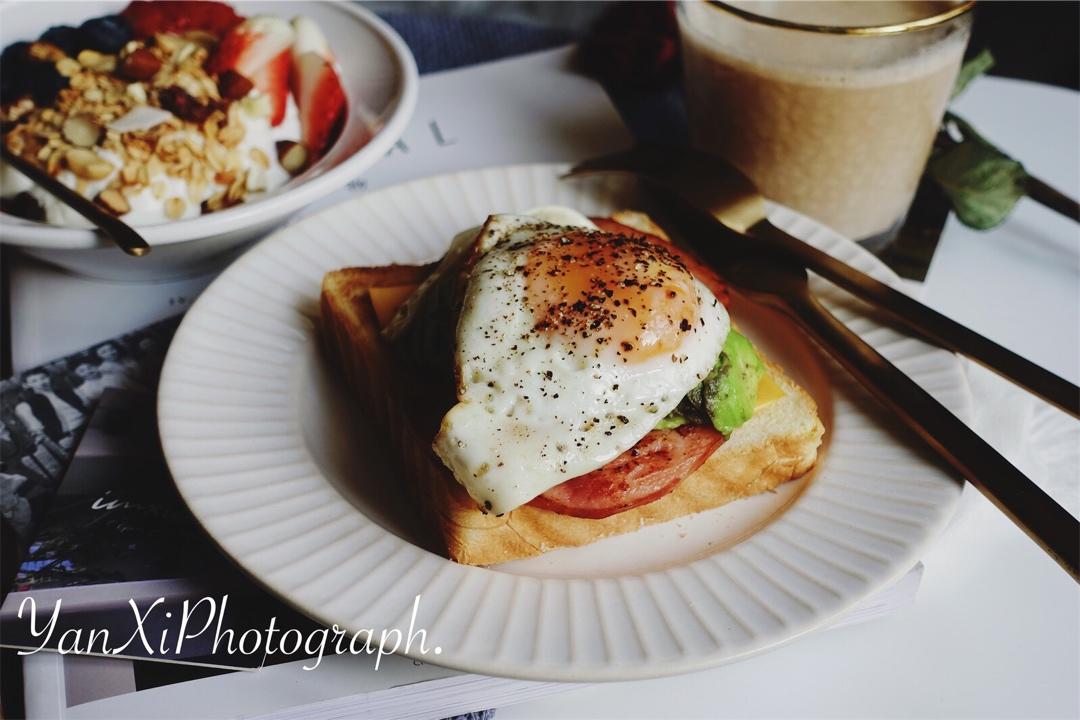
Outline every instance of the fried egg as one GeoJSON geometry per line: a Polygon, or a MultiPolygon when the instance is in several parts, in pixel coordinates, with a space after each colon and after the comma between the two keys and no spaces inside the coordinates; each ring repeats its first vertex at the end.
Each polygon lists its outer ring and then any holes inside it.
{"type": "Polygon", "coordinates": [[[582,215],[566,208],[541,208],[532,215],[492,215],[479,233],[481,251],[468,279],[456,333],[457,402],[444,417],[434,443],[435,451],[477,502],[497,515],[514,509],[556,485],[605,465],[639,441],[709,373],[721,352],[731,323],[724,307],[667,249],[643,238],[602,233],[582,215]]]}

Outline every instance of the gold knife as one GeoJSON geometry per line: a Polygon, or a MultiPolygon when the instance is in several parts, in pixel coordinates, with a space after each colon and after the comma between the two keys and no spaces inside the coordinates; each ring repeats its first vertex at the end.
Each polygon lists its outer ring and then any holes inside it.
{"type": "Polygon", "coordinates": [[[889,409],[934,452],[987,497],[1079,583],[1080,579],[1080,523],[969,427],[822,306],[810,291],[806,266],[770,243],[730,244],[716,238],[717,219],[660,186],[656,197],[665,211],[660,223],[674,239],[692,249],[730,284],[754,300],[784,312],[833,357],[876,399],[889,409]]]}
{"type": "Polygon", "coordinates": [[[1080,388],[1057,375],[928,307],[907,295],[834,258],[826,253],[785,233],[767,220],[764,199],[750,180],[726,161],[689,148],[641,144],[629,150],[584,161],[572,169],[568,176],[608,172],[628,172],[654,182],[716,218],[707,232],[709,240],[719,244],[726,252],[758,252],[798,265],[814,272],[874,306],[883,309],[895,320],[927,341],[967,356],[1072,415],[1080,419],[1080,388]]]}

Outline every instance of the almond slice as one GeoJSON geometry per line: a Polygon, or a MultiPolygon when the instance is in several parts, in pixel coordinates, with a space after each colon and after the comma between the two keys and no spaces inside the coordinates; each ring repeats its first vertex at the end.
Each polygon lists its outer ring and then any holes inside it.
{"type": "Polygon", "coordinates": [[[254,164],[264,169],[269,169],[270,165],[270,161],[266,154],[258,147],[252,147],[249,152],[250,157],[254,164]]]}
{"type": "Polygon", "coordinates": [[[218,141],[227,147],[234,147],[240,143],[244,138],[245,134],[244,128],[238,125],[233,125],[229,124],[218,133],[218,141]]]}
{"type": "MultiPolygon", "coordinates": [[[[114,120],[108,124],[109,128],[121,133],[149,130],[167,121],[173,117],[172,113],[159,108],[147,105],[138,105],[126,114],[114,120]]],[[[145,90],[142,95],[145,99],[145,90]]]]}
{"type": "Polygon", "coordinates": [[[121,177],[126,184],[133,185],[138,181],[141,164],[136,161],[130,161],[121,169],[121,177]]]}
{"type": "Polygon", "coordinates": [[[62,135],[65,140],[76,147],[89,148],[97,144],[101,137],[102,129],[91,117],[85,114],[77,114],[67,117],[62,126],[62,135]]]}
{"type": "Polygon", "coordinates": [[[166,216],[173,220],[177,220],[182,217],[186,208],[186,204],[182,198],[178,197],[170,197],[165,202],[164,206],[166,216]]]}
{"type": "Polygon", "coordinates": [[[91,150],[80,148],[76,148],[67,151],[63,157],[69,169],[77,176],[89,180],[101,180],[108,176],[113,170],[112,164],[104,160],[91,150]]]}
{"type": "Polygon", "coordinates": [[[75,60],[68,57],[64,57],[56,62],[55,66],[59,74],[66,78],[71,78],[81,71],[81,65],[75,60]]]}
{"type": "Polygon", "coordinates": [[[115,55],[106,55],[91,49],[85,49],[80,51],[77,57],[78,62],[84,67],[102,73],[111,73],[116,69],[117,61],[115,55]]]}
{"type": "Polygon", "coordinates": [[[107,189],[98,194],[95,200],[98,204],[116,215],[122,215],[130,212],[131,208],[125,197],[117,190],[107,189]]]}
{"type": "Polygon", "coordinates": [[[291,141],[278,141],[276,144],[279,162],[283,168],[293,176],[298,175],[306,168],[308,160],[308,152],[305,146],[299,143],[291,141]]]}

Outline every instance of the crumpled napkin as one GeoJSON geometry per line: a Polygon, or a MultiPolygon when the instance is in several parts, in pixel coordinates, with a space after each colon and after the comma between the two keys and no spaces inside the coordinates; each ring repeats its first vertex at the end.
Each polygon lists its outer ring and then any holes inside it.
{"type": "Polygon", "coordinates": [[[1080,422],[1067,414],[979,365],[965,359],[964,367],[974,400],[971,427],[1074,516],[1080,515],[1080,422]]]}
{"type": "MultiPolygon", "coordinates": [[[[961,356],[962,366],[972,394],[972,415],[967,424],[1063,507],[1074,516],[1080,516],[1080,421],[973,361],[961,356]]],[[[902,279],[900,289],[917,298],[923,299],[924,283],[902,279]]]]}

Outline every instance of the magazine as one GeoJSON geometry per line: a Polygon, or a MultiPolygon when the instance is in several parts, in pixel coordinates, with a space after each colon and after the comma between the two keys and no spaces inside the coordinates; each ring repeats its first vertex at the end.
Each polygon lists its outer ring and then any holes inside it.
{"type": "MultiPolygon", "coordinates": [[[[282,627],[314,628],[314,623],[282,606],[245,579],[212,545],[175,491],[158,443],[153,395],[143,390],[109,388],[102,392],[76,450],[16,574],[13,587],[0,606],[0,644],[22,648],[57,648],[66,629],[107,630],[110,645],[85,643],[79,650],[89,653],[168,660],[228,667],[256,668],[265,662],[264,654],[229,653],[216,647],[211,635],[177,643],[184,607],[207,597],[220,604],[227,595],[228,613],[222,621],[238,635],[249,627],[263,627],[274,616],[282,627]],[[172,642],[132,642],[116,652],[120,639],[133,637],[139,622],[148,638],[169,637],[172,642]],[[46,636],[33,631],[29,618],[34,615],[37,628],[45,628],[58,607],[56,628],[46,636]]],[[[187,616],[192,624],[203,622],[208,610],[187,616]]]]}
{"type": "Polygon", "coordinates": [[[161,454],[154,421],[154,396],[148,392],[107,388],[102,395],[73,457],[16,575],[13,591],[178,578],[196,575],[215,552],[174,491],[161,454]]]}
{"type": "Polygon", "coordinates": [[[26,550],[59,485],[72,453],[95,406],[106,388],[118,388],[154,392],[165,351],[179,321],[178,317],[164,320],[138,331],[96,344],[81,351],[25,371],[11,378],[0,380],[0,514],[17,539],[20,554],[26,550]]]}
{"type": "Polygon", "coordinates": [[[304,660],[271,665],[254,674],[121,659],[51,654],[32,655],[24,660],[27,720],[145,720],[150,717],[264,720],[337,720],[341,718],[378,718],[382,720],[433,720],[469,712],[464,720],[488,720],[497,713],[483,709],[506,706],[587,686],[478,676],[396,656],[390,657],[377,673],[365,658],[342,656],[329,657],[316,672],[303,670],[304,660]]]}

